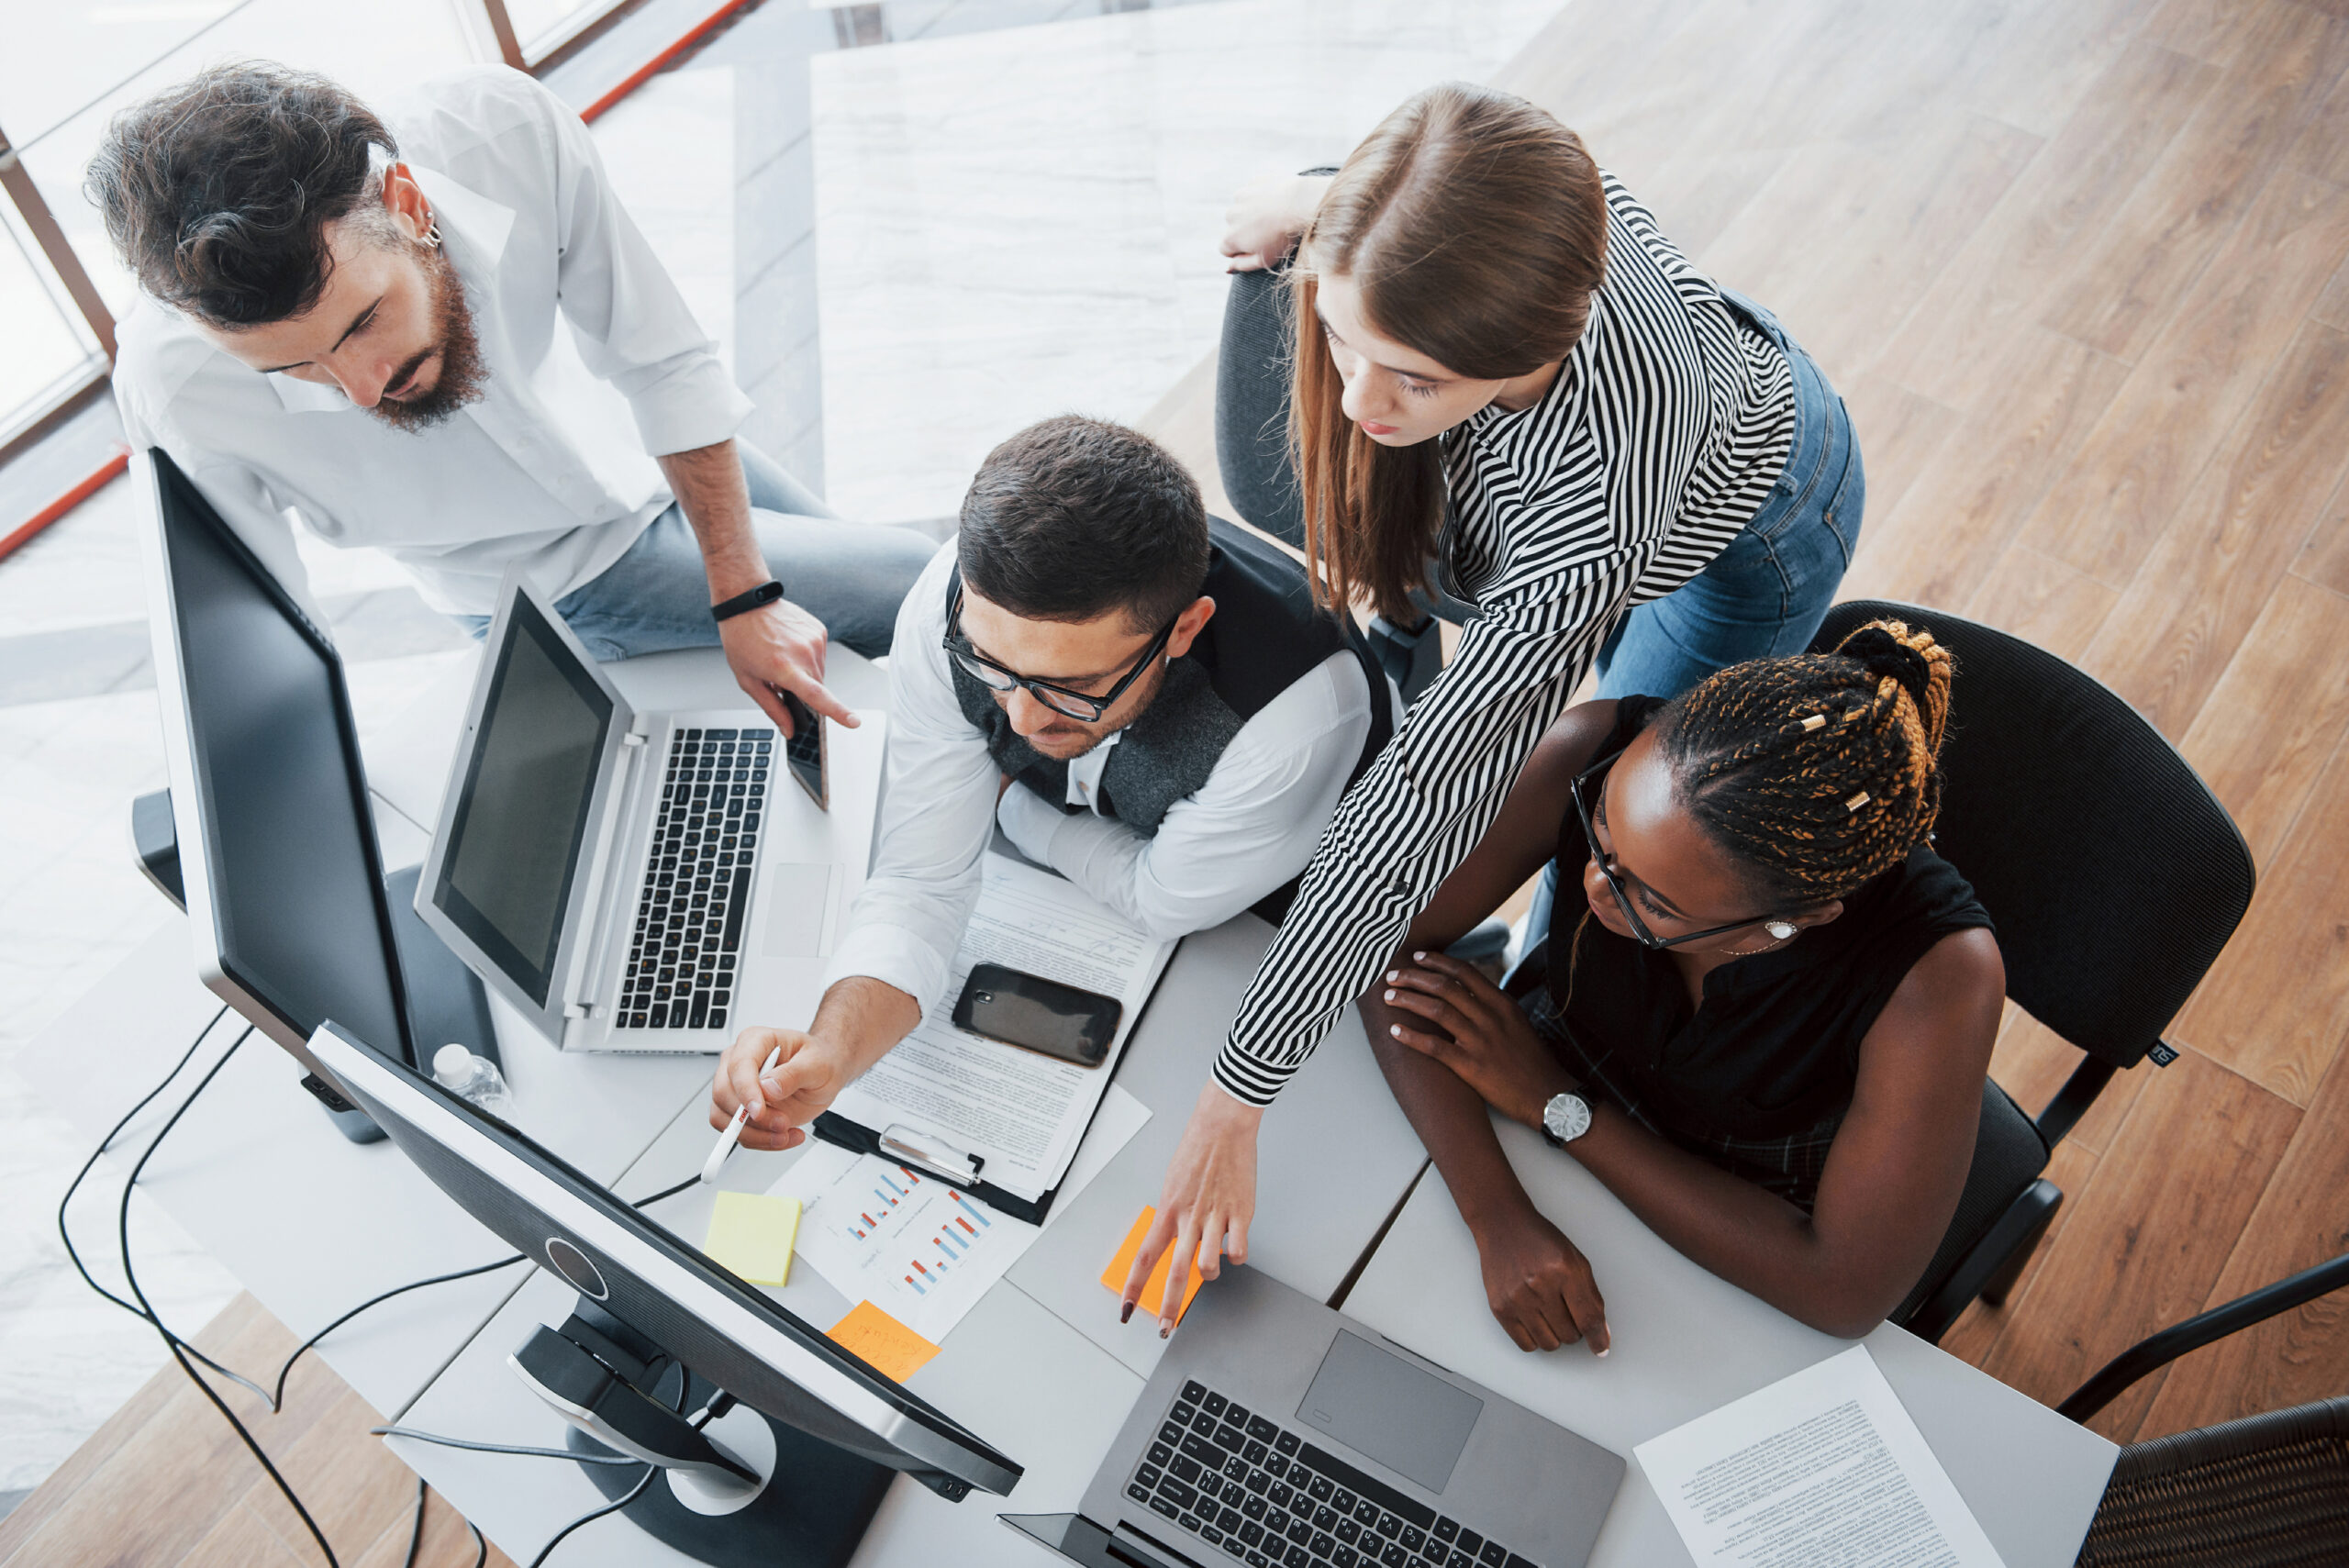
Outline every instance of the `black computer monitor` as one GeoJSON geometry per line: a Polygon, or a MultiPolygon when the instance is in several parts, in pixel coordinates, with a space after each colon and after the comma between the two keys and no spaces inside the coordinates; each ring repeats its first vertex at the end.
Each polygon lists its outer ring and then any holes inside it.
{"type": "MultiPolygon", "coordinates": [[[[655,1485],[628,1517],[685,1552],[710,1562],[755,1562],[774,1568],[835,1568],[852,1554],[893,1472],[904,1472],[952,1501],[974,1488],[1008,1496],[1022,1467],[519,1132],[367,1045],[338,1022],[321,1027],[308,1045],[319,1065],[429,1178],[483,1225],[579,1292],[582,1312],[561,1329],[540,1327],[513,1352],[512,1367],[524,1383],[604,1448],[650,1460],[671,1471],[671,1485],[655,1485]],[[761,1415],[774,1445],[761,1457],[718,1429],[719,1456],[700,1452],[682,1415],[706,1406],[718,1389],[761,1415]],[[723,1465],[746,1461],[760,1473],[761,1485],[724,1514],[694,1506],[696,1472],[724,1488],[723,1465]]],[[[590,1472],[610,1493],[633,1476],[596,1465],[590,1472]]]]}

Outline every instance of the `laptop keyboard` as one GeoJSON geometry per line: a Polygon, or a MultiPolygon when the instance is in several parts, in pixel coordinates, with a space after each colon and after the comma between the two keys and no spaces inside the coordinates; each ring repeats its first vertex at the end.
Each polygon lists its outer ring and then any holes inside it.
{"type": "Polygon", "coordinates": [[[673,740],[623,982],[616,1023],[625,1029],[718,1029],[727,1024],[743,927],[751,892],[758,836],[766,795],[774,732],[771,728],[681,728],[673,740]]]}
{"type": "Polygon", "coordinates": [[[1534,1564],[1462,1523],[1434,1510],[1196,1381],[1185,1383],[1126,1489],[1126,1495],[1252,1568],[1533,1568],[1534,1564]]]}

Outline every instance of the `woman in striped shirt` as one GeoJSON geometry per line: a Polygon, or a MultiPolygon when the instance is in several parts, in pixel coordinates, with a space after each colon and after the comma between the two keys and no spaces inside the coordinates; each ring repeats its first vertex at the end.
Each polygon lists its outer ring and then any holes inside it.
{"type": "Polygon", "coordinates": [[[1769,314],[1697,273],[1643,209],[1550,114],[1512,95],[1454,83],[1421,92],[1387,117],[1332,178],[1283,182],[1243,194],[1224,247],[1237,269],[1275,264],[1296,244],[1291,434],[1317,588],[1408,626],[1431,588],[1474,604],[1454,658],[1335,813],[1292,908],[1255,975],[1166,1175],[1157,1218],[1124,1291],[1127,1316],[1161,1253],[1177,1246],[1212,1278],[1223,1255],[1245,1262],[1261,1114],[1339,1017],[1396,955],[1411,920],[1489,826],[1526,757],[1595,664],[1602,695],[1673,695],[1715,668],[1804,647],[1825,614],[1856,538],[1864,497],[1863,465],[1841,400],[1769,314]]]}

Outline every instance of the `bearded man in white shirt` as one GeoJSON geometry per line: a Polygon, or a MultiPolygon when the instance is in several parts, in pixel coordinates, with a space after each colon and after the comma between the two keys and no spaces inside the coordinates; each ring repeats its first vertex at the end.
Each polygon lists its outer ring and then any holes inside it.
{"type": "Polygon", "coordinates": [[[903,603],[892,657],[886,779],[874,863],[829,967],[827,992],[807,1031],[747,1029],[720,1058],[710,1118],[721,1129],[747,1102],[744,1145],[788,1149],[832,1099],[940,1006],[982,878],[981,859],[997,826],[1017,848],[1158,938],[1178,938],[1252,909],[1277,921],[1341,795],[1393,733],[1395,692],[1352,623],[1315,604],[1301,565],[1262,539],[1206,514],[1197,486],[1177,461],[1144,435],[1104,421],[1069,416],[1042,421],[1008,439],[986,458],[963,503],[958,537],[937,554],[903,603]],[[783,1060],[762,1078],[771,1049],[783,1060]]]}
{"type": "Polygon", "coordinates": [[[777,687],[846,722],[854,721],[822,685],[827,634],[864,654],[886,652],[897,604],[934,547],[912,531],[849,524],[733,434],[751,408],[610,186],[593,140],[575,114],[528,75],[492,66],[435,79],[383,117],[330,81],[263,62],[214,68],[119,115],[90,168],[86,186],[146,297],[121,325],[114,387],[131,441],[167,452],[292,592],[306,593],[288,517],[333,545],[378,547],[409,569],[427,602],[482,633],[504,573],[518,562],[598,659],[719,642],[742,688],[789,733],[777,687]]]}

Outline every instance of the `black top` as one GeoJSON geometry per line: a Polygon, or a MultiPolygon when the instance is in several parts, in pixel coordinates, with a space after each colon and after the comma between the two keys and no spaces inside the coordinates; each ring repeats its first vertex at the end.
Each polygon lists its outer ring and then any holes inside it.
{"type": "MultiPolygon", "coordinates": [[[[1548,983],[1574,1046],[1640,1102],[1651,1120],[1689,1137],[1774,1139],[1805,1130],[1847,1108],[1855,1084],[1860,1043],[1914,963],[1939,940],[1954,932],[1993,925],[1965,879],[1928,846],[1919,845],[1903,863],[1876,876],[1845,899],[1842,915],[1777,949],[1720,965],[1705,976],[1702,1005],[1694,1010],[1673,957],[1608,930],[1598,921],[1553,921],[1548,983]],[[1569,989],[1569,952],[1578,944],[1580,957],[1569,989]]],[[[1568,918],[1590,848],[1571,807],[1561,821],[1556,865],[1568,918]]],[[[1630,697],[1619,702],[1617,723],[1593,762],[1620,754],[1662,704],[1657,698],[1630,697]]]]}

